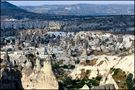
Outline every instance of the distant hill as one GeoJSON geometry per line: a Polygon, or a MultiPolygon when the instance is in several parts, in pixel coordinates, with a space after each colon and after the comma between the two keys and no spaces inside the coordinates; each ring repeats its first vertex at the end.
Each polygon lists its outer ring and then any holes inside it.
{"type": "Polygon", "coordinates": [[[1,2],[1,15],[4,19],[4,17],[9,18],[16,18],[14,17],[18,18],[22,18],[27,16],[25,15],[31,15],[32,13],[18,7],[14,5],[7,2],[1,2]]]}
{"type": "Polygon", "coordinates": [[[106,4],[108,5],[102,4],[75,4],[71,5],[50,5],[34,6],[19,6],[22,8],[32,12],[41,13],[55,14],[58,15],[133,15],[134,13],[134,5],[132,4],[106,4]]]}
{"type": "Polygon", "coordinates": [[[132,15],[134,14],[134,10],[133,5],[101,5],[85,4],[68,5],[50,5],[34,6],[19,6],[19,7],[5,1],[3,2],[1,2],[1,20],[7,18],[5,19],[9,18],[22,19],[27,18],[33,20],[33,19],[48,20],[65,20],[63,19],[70,20],[72,18],[82,18],[82,16],[90,16],[113,15],[132,15]]]}
{"type": "Polygon", "coordinates": [[[5,1],[4,1],[0,3],[1,5],[1,20],[8,19],[22,19],[26,18],[34,20],[32,19],[48,19],[52,18],[54,17],[51,17],[55,15],[44,14],[40,14],[28,11],[21,8],[12,4],[5,1]]]}
{"type": "MultiPolygon", "coordinates": [[[[95,14],[91,15],[83,14],[88,16],[75,16],[79,14],[70,15],[72,14],[64,14],[60,15],[59,13],[51,13],[53,14],[43,13],[41,14],[37,13],[27,10],[25,10],[21,8],[7,2],[1,2],[1,31],[2,35],[6,36],[11,35],[15,35],[16,31],[16,30],[33,29],[42,29],[50,31],[54,31],[55,30],[54,27],[57,27],[59,31],[75,31],[73,32],[83,31],[98,30],[114,32],[120,32],[133,33],[134,29],[134,15],[112,15],[106,14],[102,15],[101,13],[93,15],[95,14]],[[28,19],[25,19],[26,18],[28,19]]],[[[59,9],[55,7],[57,6],[52,6],[52,8],[59,9]]],[[[42,7],[44,7],[43,5],[42,7]]],[[[65,7],[64,5],[63,7],[65,7]]],[[[31,8],[33,8],[32,6],[31,8]]],[[[104,11],[103,9],[102,11],[104,11]]]]}

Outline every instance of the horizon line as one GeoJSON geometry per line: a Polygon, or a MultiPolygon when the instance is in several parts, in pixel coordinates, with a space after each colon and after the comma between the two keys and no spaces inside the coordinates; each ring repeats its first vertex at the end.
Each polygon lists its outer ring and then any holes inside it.
{"type": "Polygon", "coordinates": [[[7,2],[17,6],[35,6],[50,5],[71,5],[82,4],[86,4],[101,5],[134,5],[134,1],[129,1],[131,2],[127,1],[56,1],[58,2],[54,1],[5,1],[7,2]]]}

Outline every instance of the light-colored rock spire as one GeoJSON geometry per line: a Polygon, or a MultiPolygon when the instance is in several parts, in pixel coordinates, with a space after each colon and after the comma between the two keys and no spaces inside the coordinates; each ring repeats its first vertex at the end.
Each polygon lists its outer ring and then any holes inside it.
{"type": "Polygon", "coordinates": [[[52,70],[51,61],[48,57],[44,62],[41,72],[39,73],[39,77],[40,77],[38,81],[40,81],[36,84],[37,88],[35,86],[36,89],[40,89],[38,88],[43,89],[58,89],[58,83],[54,74],[52,70]]]}
{"type": "Polygon", "coordinates": [[[52,71],[51,60],[49,58],[45,58],[47,59],[45,60],[43,65],[44,65],[42,69],[42,70],[44,73],[48,72],[48,74],[53,72],[52,71]]]}
{"type": "Polygon", "coordinates": [[[89,90],[90,89],[86,84],[80,89],[78,90],[89,90]]]}
{"type": "Polygon", "coordinates": [[[86,60],[87,58],[87,52],[86,48],[84,48],[80,57],[81,60],[86,60]]]}
{"type": "MultiPolygon", "coordinates": [[[[58,83],[56,78],[52,70],[51,61],[48,57],[44,62],[43,66],[40,71],[37,72],[33,71],[33,73],[28,77],[27,78],[29,80],[25,80],[28,82],[23,81],[25,82],[22,83],[26,83],[29,85],[24,84],[22,84],[26,86],[23,86],[25,90],[26,89],[45,89],[50,90],[54,89],[57,90],[58,88],[58,83]]],[[[37,62],[38,64],[40,63],[38,62],[37,62]]],[[[35,70],[37,70],[36,68],[35,70]]],[[[26,77],[24,78],[26,79],[26,77]]]]}
{"type": "Polygon", "coordinates": [[[41,68],[40,61],[37,57],[36,61],[36,65],[35,70],[40,71],[41,68]]]}

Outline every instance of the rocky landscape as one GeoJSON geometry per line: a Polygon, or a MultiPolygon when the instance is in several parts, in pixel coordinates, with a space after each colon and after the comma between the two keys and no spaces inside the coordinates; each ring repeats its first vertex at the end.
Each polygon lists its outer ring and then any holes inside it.
{"type": "Polygon", "coordinates": [[[31,89],[67,89],[71,88],[76,89],[85,89],[83,88],[92,89],[101,88],[105,89],[109,88],[116,89],[133,89],[135,81],[134,76],[134,35],[129,35],[115,34],[102,32],[88,31],[84,31],[76,33],[72,32],[46,32],[42,35],[38,36],[39,32],[34,31],[26,35],[22,32],[19,33],[18,37],[9,37],[4,39],[3,42],[4,42],[1,49],[1,73],[2,71],[1,78],[1,83],[0,88],[8,88],[8,84],[12,86],[12,88],[31,89]]]}
{"type": "MultiPolygon", "coordinates": [[[[19,7],[7,2],[1,2],[1,36],[3,37],[10,36],[14,36],[19,31],[21,30],[36,29],[34,30],[39,29],[47,31],[61,31],[70,32],[89,31],[101,31],[118,33],[129,34],[133,34],[134,30],[134,10],[133,5],[116,5],[116,8],[115,5],[103,5],[105,9],[107,9],[107,13],[105,15],[101,12],[103,11],[105,12],[106,10],[101,10],[102,5],[97,6],[95,5],[96,10],[98,13],[99,14],[89,15],[84,13],[82,13],[86,15],[78,15],[77,13],[72,15],[69,14],[65,15],[66,14],[61,15],[54,13],[46,13],[44,14],[27,11],[27,9],[25,10],[20,7],[19,7]],[[113,14],[115,8],[117,9],[115,14],[113,14]],[[112,9],[114,10],[112,10],[108,12],[108,10],[110,10],[110,6],[112,9]],[[120,9],[117,8],[122,8],[122,10],[120,9]]],[[[89,8],[93,6],[91,5],[83,5],[82,6],[83,8],[88,10],[84,11],[88,13],[89,8]]],[[[90,10],[89,14],[96,12],[90,10]]],[[[58,8],[62,6],[54,6],[58,8]]],[[[77,10],[75,9],[74,11],[77,11],[78,9],[77,10]]],[[[58,11],[56,10],[55,10],[56,12],[58,11]]]]}
{"type": "MultiPolygon", "coordinates": [[[[121,6],[113,5],[108,6],[104,5],[102,7],[107,9],[101,11],[100,5],[94,6],[72,5],[67,8],[67,6],[47,6],[52,8],[48,13],[36,13],[35,9],[37,10],[38,7],[19,7],[9,3],[10,2],[2,1],[1,4],[1,25],[0,54],[0,89],[41,89],[72,90],[96,90],[94,89],[101,90],[99,89],[108,90],[115,90],[119,89],[126,90],[135,89],[134,66],[134,53],[135,55],[134,46],[135,41],[134,34],[134,15],[132,6],[128,5],[121,6]],[[78,11],[77,7],[81,7],[84,8],[89,7],[93,7],[98,12],[93,12],[93,15],[88,15],[91,11],[91,9],[82,14],[78,11]],[[59,10],[63,12],[64,7],[64,13],[65,14],[59,15],[59,10]],[[58,7],[54,13],[53,7],[58,7]],[[69,10],[69,8],[74,8],[76,9],[69,10]],[[115,10],[119,8],[123,9],[115,10]],[[77,11],[73,13],[72,11],[77,11]],[[70,13],[72,15],[67,15],[70,13]],[[25,10],[21,8],[27,9],[25,10]],[[68,9],[69,11],[65,11],[68,9]]],[[[46,8],[45,6],[42,7],[46,8]]]]}
{"type": "Polygon", "coordinates": [[[23,30],[34,29],[39,29],[47,31],[60,31],[71,32],[88,31],[100,31],[111,32],[118,33],[129,34],[133,34],[134,32],[134,16],[132,15],[118,15],[114,16],[91,16],[87,17],[83,16],[77,17],[70,17],[72,18],[65,17],[65,18],[63,17],[60,19],[57,18],[52,20],[35,20],[27,19],[22,20],[14,19],[16,20],[9,19],[1,21],[1,30],[2,36],[11,36],[17,33],[17,31],[23,30]]]}

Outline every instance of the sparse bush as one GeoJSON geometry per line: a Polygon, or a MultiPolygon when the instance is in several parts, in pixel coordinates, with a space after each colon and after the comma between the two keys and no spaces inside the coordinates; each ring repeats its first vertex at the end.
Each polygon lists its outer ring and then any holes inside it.
{"type": "Polygon", "coordinates": [[[133,88],[133,74],[129,73],[126,80],[128,90],[134,89],[133,88]]]}
{"type": "Polygon", "coordinates": [[[117,74],[119,71],[119,69],[114,69],[114,73],[113,76],[117,75],[117,74]]]}
{"type": "Polygon", "coordinates": [[[119,68],[115,68],[117,69],[113,68],[110,70],[113,70],[111,71],[115,73],[112,75],[112,76],[115,81],[117,84],[120,90],[121,89],[127,89],[127,85],[125,85],[126,83],[126,78],[127,76],[125,72],[119,68]]]}
{"type": "Polygon", "coordinates": [[[96,80],[100,81],[102,78],[102,76],[98,76],[97,75],[96,80]]]}

